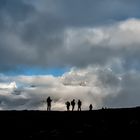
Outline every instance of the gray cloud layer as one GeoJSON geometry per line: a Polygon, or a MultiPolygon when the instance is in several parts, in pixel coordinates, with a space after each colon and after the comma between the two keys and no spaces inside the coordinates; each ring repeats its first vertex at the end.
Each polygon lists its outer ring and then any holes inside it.
{"type": "MultiPolygon", "coordinates": [[[[20,0],[22,1],[14,0],[13,1],[7,0],[2,0],[0,3],[0,16],[1,22],[0,31],[1,29],[0,38],[0,69],[5,71],[7,69],[15,69],[18,65],[41,66],[64,66],[68,65],[73,66],[89,65],[91,63],[106,63],[103,58],[110,59],[108,54],[117,55],[123,50],[118,51],[107,48],[102,48],[102,44],[91,44],[83,38],[82,37],[91,37],[95,40],[96,33],[93,32],[93,34],[86,30],[86,28],[92,29],[97,27],[97,26],[101,27],[105,25],[114,23],[118,21],[133,17],[139,18],[139,1],[117,0],[94,1],[90,0],[86,1],[82,0],[71,1],[59,0],[61,1],[49,0],[34,1],[20,0]],[[75,31],[77,35],[71,38],[71,34],[67,34],[67,32],[72,29],[75,31]],[[65,43],[70,37],[70,44],[65,43]],[[70,49],[71,50],[67,49],[66,45],[69,45],[70,49]],[[73,40],[77,43],[72,45],[73,40]],[[86,41],[81,42],[81,39],[83,39],[86,41]],[[94,46],[91,49],[91,45],[94,46]]],[[[114,35],[117,28],[116,26],[115,32],[110,33],[110,37],[114,35]]],[[[125,53],[129,53],[129,50],[125,50],[123,54],[125,58],[125,53]]]]}
{"type": "Polygon", "coordinates": [[[25,65],[31,67],[48,67],[67,66],[74,67],[74,70],[64,74],[62,77],[55,77],[43,76],[39,77],[33,76],[30,77],[22,76],[9,77],[1,75],[0,80],[1,83],[16,81],[18,88],[16,91],[10,88],[4,88],[1,84],[0,91],[0,105],[1,109],[40,109],[45,108],[41,101],[49,95],[55,98],[54,109],[64,109],[64,104],[65,100],[75,98],[81,98],[83,101],[85,109],[91,101],[95,108],[103,106],[121,107],[130,106],[135,106],[139,104],[139,88],[140,52],[140,43],[139,39],[140,33],[140,10],[139,6],[140,2],[137,0],[106,0],[102,1],[96,0],[72,0],[68,1],[64,0],[11,0],[0,0],[0,72],[3,73],[6,71],[17,71],[18,65],[25,65]],[[31,85],[38,85],[34,88],[29,86],[31,85]]]}

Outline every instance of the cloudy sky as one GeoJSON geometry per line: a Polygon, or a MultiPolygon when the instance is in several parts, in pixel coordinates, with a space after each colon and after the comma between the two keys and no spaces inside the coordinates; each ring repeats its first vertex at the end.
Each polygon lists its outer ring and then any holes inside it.
{"type": "Polygon", "coordinates": [[[54,110],[65,110],[65,102],[74,98],[77,100],[81,99],[83,104],[82,108],[86,110],[91,102],[96,110],[97,109],[105,106],[108,107],[132,107],[140,105],[140,20],[140,4],[139,0],[0,0],[0,110],[11,110],[36,109],[45,110],[46,108],[45,100],[49,95],[53,99],[52,108],[54,110]]]}

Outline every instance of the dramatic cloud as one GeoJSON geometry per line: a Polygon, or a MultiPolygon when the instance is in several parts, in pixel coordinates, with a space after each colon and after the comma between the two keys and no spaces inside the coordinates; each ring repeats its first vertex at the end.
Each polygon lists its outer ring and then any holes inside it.
{"type": "Polygon", "coordinates": [[[0,91],[1,92],[0,96],[1,102],[1,109],[44,109],[46,108],[45,99],[50,95],[53,99],[53,106],[52,104],[53,109],[61,110],[65,110],[65,102],[68,100],[77,99],[75,100],[81,99],[83,103],[83,109],[88,109],[89,104],[92,103],[94,106],[94,108],[98,108],[103,106],[103,99],[108,96],[110,95],[112,97],[120,91],[120,78],[115,75],[108,70],[95,69],[91,67],[90,67],[86,69],[73,69],[69,72],[65,73],[64,75],[60,77],[46,76],[24,76],[8,77],[8,79],[4,76],[2,79],[6,81],[16,81],[17,85],[15,83],[11,83],[12,87],[7,84],[7,87],[5,83],[5,88],[3,88],[4,83],[0,85],[2,87],[0,91]]]}
{"type": "Polygon", "coordinates": [[[105,107],[130,107],[139,105],[139,100],[140,96],[139,92],[140,88],[139,86],[140,78],[140,73],[136,71],[131,71],[124,73],[118,73],[114,72],[111,68],[96,67],[89,67],[82,69],[73,68],[68,72],[64,73],[61,77],[55,77],[50,75],[36,76],[10,76],[6,77],[1,75],[0,94],[0,105],[1,109],[17,109],[23,109],[21,110],[28,109],[35,109],[46,110],[46,104],[45,100],[49,95],[53,99],[52,108],[54,110],[66,110],[65,103],[68,99],[70,101],[75,98],[76,100],[81,99],[83,104],[81,109],[88,109],[89,104],[93,103],[94,109],[105,107]],[[8,83],[8,81],[16,81],[14,82],[8,83]]]}
{"type": "Polygon", "coordinates": [[[139,49],[136,45],[140,42],[138,40],[139,30],[139,14],[138,16],[139,6],[138,1],[133,2],[124,0],[106,0],[101,2],[96,0],[94,1],[90,0],[86,1],[82,0],[71,1],[59,0],[61,1],[51,0],[40,0],[42,1],[32,0],[31,1],[23,0],[20,1],[16,0],[12,1],[8,0],[2,0],[0,3],[0,17],[1,21],[0,32],[0,71],[13,70],[17,70],[18,65],[22,65],[42,67],[67,66],[83,66],[91,64],[104,64],[113,57],[123,57],[128,60],[128,56],[135,56],[134,59],[138,56],[139,49]],[[128,45],[128,50],[124,48],[124,45],[128,45]],[[134,47],[129,48],[132,44],[134,47]],[[132,17],[137,19],[131,19],[132,17]],[[129,19],[131,20],[124,20],[129,19]]]}
{"type": "Polygon", "coordinates": [[[47,96],[51,96],[54,100],[53,105],[53,109],[57,109],[61,110],[65,108],[65,100],[80,99],[83,101],[83,108],[87,109],[90,102],[93,103],[95,108],[99,108],[103,106],[120,107],[135,106],[139,104],[139,93],[140,57],[140,10],[139,6],[140,2],[137,0],[106,0],[102,1],[96,0],[72,0],[68,1],[64,0],[11,0],[1,0],[0,3],[0,73],[0,109],[44,109],[45,105],[44,100],[47,96]],[[40,76],[32,75],[22,75],[22,73],[26,68],[35,69],[54,69],[58,67],[64,68],[69,68],[70,70],[59,77],[44,75],[40,76]],[[13,76],[7,76],[9,72],[13,76]]]}
{"type": "MultiPolygon", "coordinates": [[[[72,28],[66,29],[63,33],[63,38],[59,33],[60,45],[58,42],[54,44],[58,38],[52,38],[55,40],[48,39],[53,42],[54,47],[50,45],[49,47],[37,47],[27,44],[26,46],[23,42],[19,37],[9,33],[5,35],[7,39],[2,39],[1,44],[3,41],[7,44],[8,50],[10,54],[6,54],[2,51],[1,60],[1,64],[3,67],[4,63],[9,64],[14,66],[14,63],[19,65],[40,66],[44,67],[47,66],[73,66],[82,67],[94,64],[99,65],[105,65],[114,59],[122,59],[127,67],[127,63],[130,62],[136,65],[139,61],[139,56],[140,50],[139,46],[140,42],[138,37],[140,34],[140,21],[137,19],[130,19],[125,21],[117,23],[113,25],[93,28],[72,28]],[[18,58],[11,58],[13,56],[18,58]],[[6,58],[5,56],[10,57],[10,58],[6,58]]],[[[6,47],[1,47],[2,50],[7,48],[6,47]]],[[[46,42],[46,46],[47,44],[49,42],[46,42]]]]}

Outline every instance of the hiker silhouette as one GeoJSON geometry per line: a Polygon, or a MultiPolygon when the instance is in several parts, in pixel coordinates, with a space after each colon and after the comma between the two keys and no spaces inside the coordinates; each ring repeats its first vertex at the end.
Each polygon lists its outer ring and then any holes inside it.
{"type": "Polygon", "coordinates": [[[77,105],[78,103],[78,111],[81,111],[81,107],[82,103],[79,99],[77,105]]]}
{"type": "Polygon", "coordinates": [[[91,111],[93,107],[91,103],[89,106],[89,111],[91,111]]]}
{"type": "Polygon", "coordinates": [[[66,104],[67,111],[69,111],[70,107],[70,102],[68,101],[64,104],[66,104]]]}
{"type": "Polygon", "coordinates": [[[74,98],[71,102],[72,107],[72,111],[74,111],[75,104],[75,100],[74,98]]]}
{"type": "Polygon", "coordinates": [[[49,96],[46,101],[47,103],[47,111],[51,111],[51,104],[52,100],[49,96]]]}

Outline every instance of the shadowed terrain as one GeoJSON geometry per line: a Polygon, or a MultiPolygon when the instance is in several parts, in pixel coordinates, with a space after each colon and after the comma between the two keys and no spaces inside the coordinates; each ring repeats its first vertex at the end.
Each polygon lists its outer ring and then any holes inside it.
{"type": "Polygon", "coordinates": [[[74,112],[68,111],[70,112],[63,111],[65,112],[53,111],[48,112],[46,111],[1,111],[0,114],[0,118],[1,122],[0,129],[1,137],[5,137],[16,138],[33,139],[37,138],[40,139],[44,139],[52,137],[55,138],[68,138],[73,137],[73,138],[77,137],[86,138],[102,138],[100,137],[108,138],[115,137],[119,138],[123,137],[128,136],[134,137],[139,136],[140,130],[140,109],[138,106],[137,108],[117,109],[105,109],[90,111],[83,111],[79,112],[75,111],[74,112]]]}

